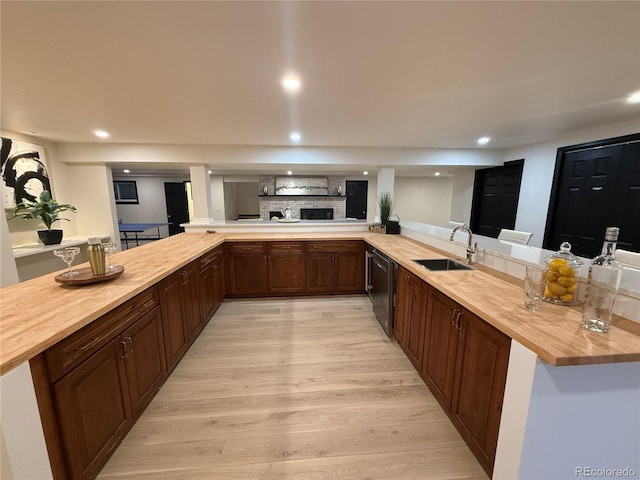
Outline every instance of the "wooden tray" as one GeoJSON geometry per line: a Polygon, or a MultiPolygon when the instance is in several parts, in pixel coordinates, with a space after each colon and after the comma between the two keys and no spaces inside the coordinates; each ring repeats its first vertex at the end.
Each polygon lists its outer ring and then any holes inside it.
{"type": "Polygon", "coordinates": [[[116,264],[112,270],[107,269],[105,275],[92,276],[91,267],[85,267],[73,270],[79,273],[73,276],[64,276],[64,274],[60,274],[55,277],[55,281],[63,284],[72,285],[80,285],[89,284],[113,280],[119,277],[124,271],[124,267],[116,264]]]}

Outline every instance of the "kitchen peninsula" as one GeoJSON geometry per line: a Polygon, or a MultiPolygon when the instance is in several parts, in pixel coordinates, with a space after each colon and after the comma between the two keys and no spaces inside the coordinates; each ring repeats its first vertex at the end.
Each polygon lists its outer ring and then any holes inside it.
{"type": "Polygon", "coordinates": [[[580,329],[580,313],[573,309],[545,304],[539,312],[530,312],[522,306],[522,291],[519,281],[495,274],[481,266],[462,272],[430,272],[416,264],[414,258],[442,258],[443,252],[403,236],[377,235],[362,231],[330,232],[292,232],[288,230],[279,232],[194,234],[186,233],[114,255],[114,261],[125,266],[125,274],[117,281],[77,289],[61,287],[52,280],[55,274],[47,275],[0,290],[2,305],[0,368],[3,374],[49,349],[76,332],[129,301],[227,243],[346,241],[365,242],[382,251],[409,272],[510,338],[511,345],[493,478],[552,478],[573,476],[576,466],[640,469],[637,453],[640,440],[636,421],[640,416],[640,336],[635,324],[623,321],[605,336],[580,329]],[[35,291],[43,301],[35,303],[30,293],[35,291]],[[614,441],[625,437],[624,445],[614,441]],[[598,414],[592,415],[595,401],[598,414]]]}

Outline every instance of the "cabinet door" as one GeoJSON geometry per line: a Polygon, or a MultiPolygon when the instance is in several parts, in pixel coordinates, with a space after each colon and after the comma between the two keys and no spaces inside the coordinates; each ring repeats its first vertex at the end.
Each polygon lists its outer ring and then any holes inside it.
{"type": "Polygon", "coordinates": [[[171,371],[186,350],[188,345],[183,324],[181,293],[182,272],[178,271],[158,282],[164,338],[165,351],[167,367],[171,371]]]}
{"type": "Polygon", "coordinates": [[[408,320],[412,299],[412,284],[410,281],[411,274],[401,265],[398,269],[396,284],[396,304],[394,324],[394,335],[400,346],[405,350],[407,338],[408,320]]]}
{"type": "Polygon", "coordinates": [[[200,290],[201,302],[200,307],[203,319],[206,322],[214,312],[215,308],[215,300],[216,296],[214,274],[214,259],[213,255],[209,254],[200,259],[200,280],[201,292],[200,290]]]}
{"type": "Polygon", "coordinates": [[[308,253],[306,257],[306,270],[305,275],[306,291],[309,293],[331,293],[334,288],[334,253],[308,253]]]}
{"type": "Polygon", "coordinates": [[[197,262],[192,262],[183,268],[181,275],[181,305],[186,338],[188,343],[192,342],[199,332],[203,324],[203,321],[200,308],[201,302],[201,290],[199,274],[199,266],[197,262]]]}
{"type": "MultiPolygon", "coordinates": [[[[347,292],[360,293],[364,293],[364,251],[360,248],[356,248],[356,251],[350,252],[340,252],[335,254],[335,291],[342,293],[347,292]]],[[[358,244],[354,246],[360,247],[358,244]]]]}
{"type": "Polygon", "coordinates": [[[124,360],[126,344],[117,337],[53,385],[52,389],[63,446],[69,469],[69,473],[72,479],[94,478],[133,423],[129,397],[124,360]]]}
{"type": "Polygon", "coordinates": [[[122,339],[126,344],[126,370],[133,415],[137,418],[162,384],[166,376],[166,364],[162,326],[162,319],[159,308],[156,308],[122,333],[122,339]]]}
{"type": "MultiPolygon", "coordinates": [[[[223,302],[225,294],[225,287],[223,257],[220,250],[213,261],[213,274],[214,296],[214,305],[212,313],[216,311],[223,302]]],[[[208,319],[205,319],[206,322],[208,319]]]]}
{"type": "Polygon", "coordinates": [[[411,303],[408,309],[406,346],[405,350],[408,357],[416,369],[420,372],[423,360],[423,351],[425,335],[429,289],[428,284],[415,276],[411,276],[410,281],[412,285],[411,290],[411,303]]]}
{"type": "Polygon", "coordinates": [[[297,293],[304,292],[305,288],[305,254],[278,254],[269,256],[269,291],[275,293],[297,293]]]}
{"type": "Polygon", "coordinates": [[[457,361],[455,386],[451,411],[451,416],[454,422],[485,470],[491,475],[494,464],[510,348],[510,338],[470,312],[465,311],[461,325],[462,337],[457,361]]]}
{"type": "Polygon", "coordinates": [[[247,254],[243,255],[229,255],[230,269],[231,293],[238,295],[245,295],[264,294],[268,292],[268,275],[267,254],[247,254]]]}
{"type": "Polygon", "coordinates": [[[454,381],[455,365],[459,336],[459,331],[456,326],[462,311],[461,307],[455,302],[439,292],[432,290],[429,296],[429,302],[427,318],[427,328],[424,349],[423,364],[421,372],[423,378],[430,387],[433,394],[447,412],[450,408],[454,381]]]}

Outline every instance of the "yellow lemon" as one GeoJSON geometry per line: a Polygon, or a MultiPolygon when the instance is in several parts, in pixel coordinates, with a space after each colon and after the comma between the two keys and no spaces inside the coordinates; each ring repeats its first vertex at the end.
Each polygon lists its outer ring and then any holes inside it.
{"type": "Polygon", "coordinates": [[[548,282],[547,287],[555,296],[561,296],[565,294],[566,292],[566,288],[558,283],[556,282],[548,282]]]}
{"type": "Polygon", "coordinates": [[[566,302],[572,302],[573,300],[573,294],[569,293],[562,295],[559,297],[561,301],[566,302]]]}
{"type": "Polygon", "coordinates": [[[574,277],[575,275],[575,271],[572,267],[568,266],[561,266],[558,271],[561,276],[570,277],[574,277]]]}
{"type": "Polygon", "coordinates": [[[558,273],[552,271],[548,271],[546,274],[546,280],[553,282],[558,280],[558,273]]]}
{"type": "Polygon", "coordinates": [[[565,287],[568,287],[575,284],[575,280],[573,277],[563,276],[559,276],[556,282],[565,287]]]}
{"type": "Polygon", "coordinates": [[[556,297],[551,291],[548,287],[546,287],[544,293],[544,297],[549,298],[556,298],[556,297]]]}
{"type": "Polygon", "coordinates": [[[567,293],[573,293],[575,292],[577,288],[577,284],[573,283],[575,284],[570,285],[566,287],[567,291],[567,293]]]}
{"type": "Polygon", "coordinates": [[[566,266],[566,260],[564,259],[557,258],[552,260],[551,261],[548,266],[548,269],[554,271],[558,272],[560,268],[566,266]]]}

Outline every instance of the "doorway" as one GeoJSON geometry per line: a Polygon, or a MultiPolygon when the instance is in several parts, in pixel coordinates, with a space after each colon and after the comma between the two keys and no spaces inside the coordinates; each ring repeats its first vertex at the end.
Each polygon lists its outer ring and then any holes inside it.
{"type": "Polygon", "coordinates": [[[620,228],[618,248],[640,252],[640,133],[596,142],[560,148],[558,151],[543,245],[544,249],[557,250],[562,242],[571,242],[573,254],[589,258],[596,256],[601,250],[606,226],[616,226],[620,228]]]}
{"type": "Polygon", "coordinates": [[[189,222],[189,212],[186,186],[184,182],[164,182],[167,213],[167,221],[169,224],[169,235],[174,235],[178,233],[184,232],[184,228],[179,225],[189,222]]]}
{"type": "Polygon", "coordinates": [[[346,180],[346,218],[366,219],[367,205],[368,181],[346,180]]]}
{"type": "Polygon", "coordinates": [[[497,239],[501,229],[514,229],[515,225],[524,160],[506,161],[503,166],[476,170],[470,222],[470,229],[475,233],[497,239]]]}

